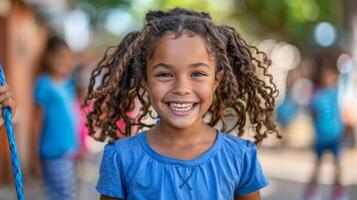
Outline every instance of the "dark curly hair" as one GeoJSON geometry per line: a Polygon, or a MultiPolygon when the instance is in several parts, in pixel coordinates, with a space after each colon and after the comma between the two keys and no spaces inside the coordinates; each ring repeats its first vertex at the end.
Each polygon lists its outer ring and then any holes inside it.
{"type": "Polygon", "coordinates": [[[221,131],[229,132],[235,130],[240,137],[244,133],[245,125],[250,124],[255,138],[255,143],[259,144],[268,134],[273,133],[280,137],[273,119],[272,115],[278,90],[273,82],[273,77],[268,72],[271,61],[265,54],[247,43],[234,28],[227,26],[218,26],[213,23],[209,14],[180,8],[176,8],[168,11],[150,11],[146,14],[145,23],[141,31],[132,32],[126,35],[118,46],[111,52],[112,47],[107,50],[104,57],[98,64],[92,73],[87,97],[83,106],[92,105],[87,115],[87,125],[89,129],[89,134],[99,141],[109,140],[118,140],[118,131],[126,136],[130,136],[133,125],[141,128],[154,126],[151,124],[146,124],[142,121],[147,117],[154,117],[150,109],[150,102],[145,90],[142,86],[142,80],[146,80],[146,72],[147,58],[151,56],[156,42],[165,35],[174,33],[178,37],[184,33],[197,34],[206,40],[211,54],[215,56],[217,64],[217,71],[223,70],[224,75],[215,93],[213,102],[209,110],[210,115],[208,123],[212,127],[222,122],[221,131]],[[126,114],[134,109],[134,98],[138,98],[143,106],[141,110],[142,114],[137,121],[126,114]],[[228,130],[224,117],[228,109],[236,118],[235,124],[228,130]],[[115,123],[119,120],[123,120],[126,125],[125,130],[120,130],[115,123]]]}

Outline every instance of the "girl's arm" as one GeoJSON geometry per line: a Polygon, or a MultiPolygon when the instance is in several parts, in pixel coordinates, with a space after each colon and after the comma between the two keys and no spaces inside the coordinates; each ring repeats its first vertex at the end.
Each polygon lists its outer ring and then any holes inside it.
{"type": "Polygon", "coordinates": [[[235,197],[235,200],[258,200],[262,199],[260,198],[260,194],[257,190],[257,192],[250,193],[246,195],[238,196],[240,197],[235,197]]]}
{"type": "Polygon", "coordinates": [[[124,199],[115,198],[102,195],[100,196],[100,200],[122,200],[124,199]]]}

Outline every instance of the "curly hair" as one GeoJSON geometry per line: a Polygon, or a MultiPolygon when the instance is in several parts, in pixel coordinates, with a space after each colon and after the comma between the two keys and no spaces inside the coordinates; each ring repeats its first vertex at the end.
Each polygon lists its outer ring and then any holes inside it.
{"type": "Polygon", "coordinates": [[[207,125],[214,126],[220,122],[222,124],[221,131],[228,132],[235,130],[238,136],[242,136],[247,123],[252,128],[256,144],[260,144],[267,135],[274,133],[280,138],[278,131],[272,117],[275,104],[275,97],[279,94],[272,77],[268,72],[271,61],[265,54],[247,43],[234,28],[227,26],[219,26],[214,24],[209,14],[180,8],[176,8],[168,11],[150,11],[146,14],[145,23],[141,31],[137,31],[127,34],[113,52],[109,52],[113,47],[108,48],[103,59],[98,64],[92,73],[87,96],[85,100],[84,107],[92,104],[92,108],[87,113],[87,125],[89,129],[89,134],[98,140],[103,141],[107,139],[118,140],[118,131],[126,136],[130,136],[133,125],[141,128],[154,126],[151,124],[146,124],[142,121],[147,117],[154,117],[150,107],[150,101],[146,92],[142,85],[142,80],[146,80],[146,70],[147,60],[151,55],[158,40],[168,34],[174,34],[178,37],[185,33],[196,34],[205,39],[209,48],[210,54],[214,55],[217,65],[217,71],[223,70],[223,78],[215,92],[213,102],[208,112],[210,117],[207,125]],[[143,106],[138,121],[127,115],[134,109],[134,98],[138,98],[143,106]],[[227,110],[233,111],[236,120],[234,125],[228,130],[224,115],[227,110]],[[126,125],[125,130],[120,130],[115,123],[119,120],[123,120],[126,125]]]}

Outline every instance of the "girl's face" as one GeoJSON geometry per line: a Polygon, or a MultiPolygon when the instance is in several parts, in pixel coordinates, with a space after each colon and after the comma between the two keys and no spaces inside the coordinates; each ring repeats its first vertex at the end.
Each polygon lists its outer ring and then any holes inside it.
{"type": "Polygon", "coordinates": [[[50,54],[49,59],[49,64],[50,70],[53,75],[57,77],[64,78],[68,77],[72,73],[74,65],[73,64],[73,56],[71,52],[68,48],[64,47],[62,47],[55,50],[50,54]]]}
{"type": "Polygon", "coordinates": [[[203,116],[208,110],[212,102],[215,90],[219,83],[221,73],[216,73],[216,63],[214,57],[209,54],[205,40],[201,37],[196,35],[188,36],[184,34],[177,38],[173,34],[169,34],[160,39],[152,55],[147,62],[147,82],[144,83],[150,98],[151,103],[160,117],[160,123],[167,123],[176,128],[187,128],[198,122],[202,123],[203,116]]]}

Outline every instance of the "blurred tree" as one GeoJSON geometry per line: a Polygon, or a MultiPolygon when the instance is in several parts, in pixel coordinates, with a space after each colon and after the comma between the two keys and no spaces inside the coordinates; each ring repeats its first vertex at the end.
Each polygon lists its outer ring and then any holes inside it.
{"type": "Polygon", "coordinates": [[[273,0],[269,1],[259,0],[247,0],[246,3],[248,12],[251,12],[256,17],[249,20],[256,20],[262,30],[257,33],[262,37],[265,37],[261,34],[272,33],[276,33],[285,40],[297,45],[301,48],[309,49],[313,46],[316,46],[313,40],[313,32],[316,25],[322,21],[327,21],[333,24],[338,29],[340,29],[342,25],[342,6],[340,1],[332,0],[273,0]]]}
{"type": "Polygon", "coordinates": [[[338,31],[342,29],[343,21],[342,2],[337,0],[272,0],[268,1],[262,0],[223,0],[219,1],[209,0],[198,0],[194,1],[188,0],[136,0],[132,1],[128,0],[77,0],[77,3],[86,3],[92,5],[98,12],[105,8],[122,7],[127,7],[129,11],[141,21],[144,14],[150,9],[167,9],[179,6],[209,12],[217,23],[222,23],[234,26],[243,34],[248,32],[247,36],[251,39],[259,38],[264,39],[273,37],[290,42],[298,46],[304,50],[310,50],[317,47],[313,39],[313,33],[317,24],[322,21],[327,21],[333,24],[338,31]]]}
{"type": "Polygon", "coordinates": [[[77,3],[87,2],[87,3],[91,4],[97,8],[99,9],[104,8],[112,7],[120,5],[129,5],[131,1],[129,0],[77,0],[77,3]]]}

